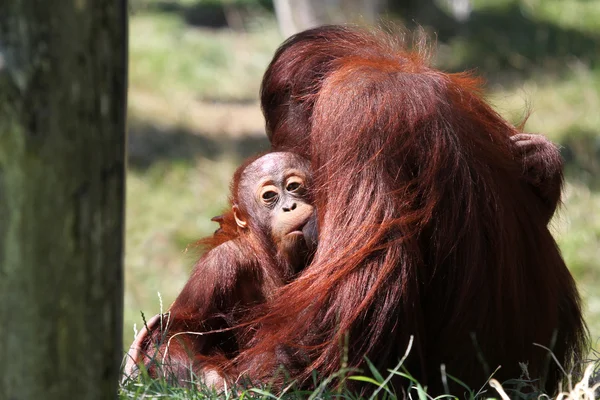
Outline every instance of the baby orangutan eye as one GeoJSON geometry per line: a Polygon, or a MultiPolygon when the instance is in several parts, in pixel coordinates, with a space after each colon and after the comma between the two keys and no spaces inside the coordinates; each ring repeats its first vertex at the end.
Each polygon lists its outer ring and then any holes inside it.
{"type": "Polygon", "coordinates": [[[276,191],[272,190],[264,190],[266,191],[262,192],[261,197],[262,201],[267,204],[271,204],[275,202],[276,201],[278,197],[278,193],[276,191]]]}
{"type": "Polygon", "coordinates": [[[279,196],[279,190],[275,185],[271,184],[267,184],[260,188],[259,195],[259,200],[264,204],[270,205],[274,203],[278,200],[279,196]]]}
{"type": "Polygon", "coordinates": [[[292,182],[287,185],[286,190],[290,192],[294,192],[295,191],[301,187],[301,183],[299,182],[292,182]]]}
{"type": "Polygon", "coordinates": [[[302,188],[303,186],[303,181],[301,178],[297,177],[292,177],[287,181],[286,190],[286,191],[291,192],[295,192],[302,188]]]}

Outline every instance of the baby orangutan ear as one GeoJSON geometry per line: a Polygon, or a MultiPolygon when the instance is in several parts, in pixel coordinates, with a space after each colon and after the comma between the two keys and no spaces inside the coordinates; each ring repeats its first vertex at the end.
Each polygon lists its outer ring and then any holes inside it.
{"type": "Polygon", "coordinates": [[[232,209],[234,214],[234,216],[236,223],[240,228],[245,229],[247,228],[247,221],[241,217],[241,214],[238,206],[237,205],[233,205],[232,209]]]}

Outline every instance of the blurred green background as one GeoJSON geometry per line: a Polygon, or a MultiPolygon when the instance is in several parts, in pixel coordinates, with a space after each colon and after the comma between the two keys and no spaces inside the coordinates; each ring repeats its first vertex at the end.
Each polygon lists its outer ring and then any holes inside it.
{"type": "MultiPolygon", "coordinates": [[[[209,220],[224,209],[233,170],[244,158],[268,147],[258,101],[259,82],[267,65],[290,25],[279,26],[272,2],[268,0],[131,0],[129,119],[126,255],[125,346],[132,341],[134,323],[141,324],[140,311],[150,316],[168,307],[184,284],[198,254],[192,243],[212,233],[218,226],[209,220]]],[[[563,206],[551,224],[565,258],[580,287],[595,349],[600,349],[600,95],[600,0],[474,0],[462,3],[470,7],[468,18],[451,12],[452,0],[428,1],[377,1],[375,18],[364,9],[355,11],[344,0],[322,2],[328,7],[318,21],[369,23],[381,18],[386,26],[412,25],[415,20],[437,35],[437,67],[451,71],[474,69],[488,80],[487,98],[501,114],[517,124],[529,109],[532,113],[525,130],[546,134],[559,145],[566,161],[567,180],[563,206]]]]}

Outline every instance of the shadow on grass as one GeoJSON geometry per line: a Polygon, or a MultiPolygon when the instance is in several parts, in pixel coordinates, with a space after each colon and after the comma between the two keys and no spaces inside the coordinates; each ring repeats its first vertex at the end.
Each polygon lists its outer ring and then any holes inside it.
{"type": "Polygon", "coordinates": [[[448,42],[455,38],[461,40],[464,46],[457,55],[457,61],[452,70],[478,69],[489,79],[496,79],[495,75],[517,75],[511,78],[526,77],[541,71],[561,72],[568,68],[568,63],[576,59],[595,67],[600,59],[600,36],[580,31],[576,29],[564,28],[550,22],[537,20],[514,1],[504,7],[491,10],[475,11],[464,25],[456,28],[454,32],[439,36],[439,41],[448,42]]]}
{"type": "MultiPolygon", "coordinates": [[[[448,60],[441,60],[443,64],[449,64],[451,70],[456,71],[477,68],[489,80],[515,81],[542,72],[559,73],[569,68],[569,63],[575,59],[595,67],[600,58],[600,35],[563,27],[551,22],[540,20],[529,13],[528,9],[515,0],[494,8],[473,11],[469,19],[463,24],[458,23],[436,6],[422,15],[416,14],[411,18],[409,11],[396,7],[392,7],[389,14],[395,21],[404,15],[404,20],[414,28],[416,24],[408,22],[413,19],[419,24],[432,27],[440,42],[452,44],[448,60]]],[[[190,26],[218,29],[223,28],[242,30],[253,18],[273,11],[272,0],[234,0],[227,2],[221,0],[199,1],[184,3],[174,0],[136,0],[133,7],[134,11],[139,10],[178,15],[190,26]]]]}
{"type": "Polygon", "coordinates": [[[198,158],[205,158],[214,160],[224,155],[231,155],[241,160],[269,149],[269,143],[266,136],[258,135],[247,135],[235,137],[224,135],[217,137],[201,134],[181,128],[165,128],[138,121],[130,121],[129,126],[127,147],[129,168],[142,171],[147,169],[157,162],[168,161],[177,161],[192,162],[198,158]]]}
{"type": "Polygon", "coordinates": [[[565,162],[565,172],[567,179],[579,181],[587,186],[594,191],[600,191],[600,136],[599,132],[578,129],[574,128],[564,135],[563,141],[559,144],[562,146],[561,153],[565,162]]]}
{"type": "Polygon", "coordinates": [[[227,2],[214,0],[212,1],[200,1],[189,4],[182,3],[176,0],[161,0],[149,2],[144,0],[137,0],[138,5],[136,8],[150,11],[177,14],[188,24],[197,27],[211,28],[215,29],[222,28],[228,28],[236,30],[243,29],[248,20],[258,12],[263,11],[273,12],[273,7],[272,0],[260,0],[250,3],[243,0],[235,0],[227,2]],[[255,9],[259,5],[259,10],[255,9]]]}
{"type": "MultiPolygon", "coordinates": [[[[130,168],[143,171],[159,161],[176,161],[193,162],[197,157],[212,159],[216,159],[224,155],[233,156],[241,160],[269,149],[269,143],[265,135],[221,136],[205,135],[180,128],[163,128],[146,122],[133,120],[129,122],[128,143],[128,159],[130,168]]],[[[600,136],[599,132],[574,128],[564,135],[561,143],[561,153],[565,162],[565,172],[568,179],[579,181],[595,191],[600,191],[600,136]]]]}

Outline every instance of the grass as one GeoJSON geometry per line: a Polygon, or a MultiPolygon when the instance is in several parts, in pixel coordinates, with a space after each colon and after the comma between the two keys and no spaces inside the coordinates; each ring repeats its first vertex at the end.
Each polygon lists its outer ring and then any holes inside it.
{"type": "MultiPolygon", "coordinates": [[[[198,3],[187,0],[168,10],[136,4],[130,23],[130,127],[127,199],[125,327],[124,346],[128,346],[133,336],[133,324],[141,322],[140,311],[153,316],[159,309],[158,291],[167,308],[186,281],[197,254],[192,244],[199,238],[209,235],[218,227],[209,220],[225,207],[229,181],[236,166],[247,156],[267,147],[258,101],[258,90],[262,74],[282,38],[272,17],[261,8],[238,30],[208,28],[190,23],[189,10],[198,3]]],[[[563,146],[568,179],[562,208],[552,225],[566,262],[577,280],[586,304],[586,316],[596,348],[600,350],[600,141],[600,68],[597,58],[600,54],[600,0],[475,0],[474,20],[468,27],[471,36],[456,36],[440,44],[439,66],[450,69],[475,68],[489,79],[488,97],[498,111],[512,121],[518,121],[528,106],[532,112],[526,127],[527,131],[544,133],[563,146]]],[[[196,392],[132,382],[121,394],[121,398],[150,397],[201,398],[196,392]]],[[[246,397],[261,395],[250,391],[246,397]]]]}
{"type": "MultiPolygon", "coordinates": [[[[119,399],[155,397],[164,397],[172,399],[311,399],[378,399],[391,400],[408,397],[422,399],[434,398],[428,394],[428,388],[423,386],[405,369],[403,364],[411,352],[413,341],[411,337],[404,355],[395,367],[382,373],[367,359],[365,363],[367,370],[363,371],[343,367],[339,371],[328,377],[320,377],[314,372],[311,384],[312,389],[301,389],[292,381],[287,380],[279,391],[274,391],[269,383],[258,385],[236,384],[232,387],[225,386],[220,390],[207,386],[191,372],[189,379],[189,387],[176,387],[170,384],[166,378],[152,379],[145,370],[140,371],[137,377],[128,379],[120,386],[119,399]],[[404,382],[405,392],[397,393],[392,383],[400,379],[404,382]],[[360,382],[361,391],[357,392],[351,388],[356,382],[360,382]]],[[[500,367],[478,388],[470,388],[458,379],[447,373],[443,365],[441,369],[443,385],[447,394],[452,386],[454,393],[465,399],[480,399],[500,396],[504,400],[511,398],[539,398],[547,396],[537,388],[535,382],[522,378],[501,383],[495,379],[494,375],[500,367]]],[[[587,365],[583,376],[574,381],[569,375],[565,387],[561,388],[559,397],[563,399],[594,400],[600,393],[600,362],[587,365]]],[[[441,395],[434,399],[457,398],[457,396],[441,395]]],[[[523,365],[523,377],[528,377],[527,366],[523,365]]],[[[346,360],[347,353],[341,356],[346,360]]]]}
{"type": "Polygon", "coordinates": [[[281,40],[276,31],[276,25],[273,20],[259,19],[251,30],[242,33],[224,29],[216,30],[189,27],[179,14],[171,13],[156,13],[144,11],[135,14],[131,21],[130,48],[131,66],[130,85],[133,91],[139,90],[167,97],[175,93],[184,93],[191,94],[198,99],[223,102],[250,101],[257,98],[261,75],[270,59],[274,50],[281,40]]]}
{"type": "MultiPolygon", "coordinates": [[[[404,358],[397,365],[383,374],[367,360],[368,371],[358,371],[347,369],[342,369],[330,377],[320,378],[314,375],[312,389],[308,390],[298,389],[294,382],[285,384],[280,392],[275,392],[268,384],[254,387],[239,385],[218,390],[207,386],[195,376],[190,376],[190,387],[175,387],[163,379],[152,379],[145,372],[135,379],[128,380],[121,385],[118,396],[122,400],[134,398],[166,398],[175,400],[194,399],[307,399],[345,399],[349,400],[362,399],[394,400],[407,397],[421,400],[433,399],[427,388],[423,386],[403,368],[403,363],[410,351],[411,343],[404,358]],[[392,380],[399,378],[407,382],[406,393],[397,393],[391,384],[392,380]],[[362,382],[365,391],[358,393],[349,388],[356,382],[362,382]]],[[[533,399],[548,397],[543,393],[538,391],[532,382],[525,380],[515,380],[502,384],[491,376],[480,388],[470,388],[454,377],[443,372],[444,381],[458,385],[463,390],[456,390],[455,395],[442,395],[435,397],[436,400],[446,398],[453,399],[462,398],[470,400],[500,397],[504,400],[511,398],[533,399]]],[[[597,377],[600,372],[600,364],[589,364],[580,380],[572,381],[570,377],[565,387],[561,389],[558,398],[566,400],[593,400],[600,396],[600,382],[597,377]]]]}

